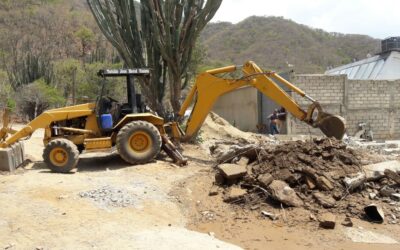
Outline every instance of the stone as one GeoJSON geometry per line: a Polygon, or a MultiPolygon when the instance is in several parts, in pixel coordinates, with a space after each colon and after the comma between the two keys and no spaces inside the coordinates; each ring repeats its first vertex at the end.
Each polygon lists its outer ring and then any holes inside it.
{"type": "Polygon", "coordinates": [[[330,196],[328,196],[322,193],[318,192],[317,192],[313,194],[314,198],[316,199],[319,204],[325,208],[331,208],[335,206],[336,202],[336,200],[330,196]]]}
{"type": "Polygon", "coordinates": [[[383,187],[379,190],[379,194],[384,197],[389,197],[393,194],[396,193],[396,189],[395,191],[393,188],[386,186],[383,187]]]}
{"type": "Polygon", "coordinates": [[[249,158],[245,157],[241,157],[240,160],[235,164],[243,166],[247,166],[249,162],[249,158]]]}
{"type": "Polygon", "coordinates": [[[220,164],[218,167],[218,168],[221,172],[224,178],[228,180],[235,180],[244,176],[247,174],[247,171],[245,166],[243,166],[235,164],[220,164]]]}
{"type": "Polygon", "coordinates": [[[391,196],[391,198],[395,199],[393,200],[398,200],[399,202],[400,198],[400,194],[398,193],[392,193],[391,196]]]}
{"type": "Polygon", "coordinates": [[[312,190],[316,188],[316,186],[314,182],[309,176],[305,176],[305,182],[308,188],[312,190]]]}
{"type": "Polygon", "coordinates": [[[330,213],[323,213],[319,219],[320,223],[320,227],[327,229],[334,229],[336,224],[336,216],[334,214],[330,213]]]}
{"type": "Polygon", "coordinates": [[[218,195],[219,191],[217,186],[213,185],[210,190],[209,192],[209,196],[213,196],[218,195]]]}
{"type": "Polygon", "coordinates": [[[369,192],[369,198],[372,200],[376,198],[376,193],[371,192],[370,194],[369,192]]]}
{"type": "Polygon", "coordinates": [[[271,219],[272,220],[277,220],[279,217],[279,215],[276,215],[272,213],[265,211],[261,211],[261,214],[271,219]]]}
{"type": "Polygon", "coordinates": [[[261,186],[265,188],[266,188],[270,185],[273,180],[273,178],[271,174],[266,173],[266,174],[259,175],[257,179],[261,186]]]}
{"type": "Polygon", "coordinates": [[[334,189],[334,187],[332,183],[325,177],[323,176],[319,176],[316,181],[317,182],[317,186],[322,190],[325,191],[329,191],[334,189]]]}
{"type": "Polygon", "coordinates": [[[278,180],[274,180],[268,187],[269,191],[271,192],[272,198],[273,198],[288,206],[290,206],[299,207],[304,205],[303,201],[299,198],[294,190],[288,186],[285,182],[278,180]]]}
{"type": "Polygon", "coordinates": [[[353,223],[350,217],[346,217],[342,223],[341,224],[346,227],[352,227],[353,225],[353,223]]]}
{"type": "Polygon", "coordinates": [[[359,173],[354,176],[350,177],[345,177],[343,181],[346,187],[349,191],[352,191],[361,186],[366,180],[366,175],[363,173],[359,173]]]}
{"type": "Polygon", "coordinates": [[[243,189],[236,187],[232,187],[228,192],[224,199],[225,202],[236,202],[243,198],[244,195],[247,194],[247,191],[243,189]]]}
{"type": "Polygon", "coordinates": [[[394,171],[389,169],[385,169],[384,172],[385,176],[394,181],[395,182],[397,183],[395,184],[400,184],[400,175],[398,174],[394,171]]]}
{"type": "Polygon", "coordinates": [[[364,171],[366,174],[367,181],[371,181],[379,179],[384,176],[385,176],[384,171],[387,169],[389,169],[396,172],[400,171],[400,161],[393,160],[395,161],[387,161],[379,163],[367,165],[362,167],[364,171]]]}

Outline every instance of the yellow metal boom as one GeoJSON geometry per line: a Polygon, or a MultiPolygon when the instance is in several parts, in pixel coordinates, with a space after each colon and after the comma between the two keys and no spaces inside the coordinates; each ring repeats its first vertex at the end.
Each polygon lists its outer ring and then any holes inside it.
{"type": "Polygon", "coordinates": [[[216,76],[217,74],[228,73],[238,70],[236,66],[230,66],[206,71],[198,76],[194,85],[188,94],[178,114],[182,118],[187,109],[194,103],[190,118],[188,120],[185,132],[180,131],[177,123],[172,123],[173,138],[188,141],[197,133],[217,99],[221,96],[236,89],[247,86],[252,86],[284,108],[299,120],[303,121],[312,126],[320,128],[324,134],[341,139],[344,135],[345,129],[344,119],[340,117],[331,115],[322,111],[322,109],[318,102],[310,97],[300,89],[295,86],[274,72],[265,72],[253,62],[249,61],[243,65],[242,69],[244,76],[239,79],[227,79],[216,76]],[[303,110],[295,101],[292,97],[288,95],[285,91],[274,82],[274,80],[286,86],[293,91],[312,102],[307,111],[303,110]],[[318,110],[318,117],[312,120],[314,110],[318,110]]]}

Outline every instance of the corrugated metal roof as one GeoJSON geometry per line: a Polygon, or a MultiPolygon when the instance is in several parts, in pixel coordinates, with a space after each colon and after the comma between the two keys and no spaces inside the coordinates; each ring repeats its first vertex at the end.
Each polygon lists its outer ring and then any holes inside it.
{"type": "Polygon", "coordinates": [[[394,51],[388,53],[377,55],[369,58],[345,65],[326,71],[325,74],[330,75],[336,75],[347,74],[348,79],[365,80],[391,80],[400,79],[400,52],[394,51]]]}

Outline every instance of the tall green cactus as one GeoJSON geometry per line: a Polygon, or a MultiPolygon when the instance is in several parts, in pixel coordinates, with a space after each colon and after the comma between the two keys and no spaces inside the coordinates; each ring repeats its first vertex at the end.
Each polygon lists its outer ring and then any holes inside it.
{"type": "Polygon", "coordinates": [[[149,25],[155,36],[155,41],[168,68],[168,73],[170,92],[170,101],[174,111],[178,112],[180,108],[180,104],[181,90],[187,85],[187,72],[188,66],[191,60],[192,54],[197,38],[208,22],[212,19],[222,3],[222,0],[141,0],[144,11],[142,15],[146,15],[144,19],[149,21],[149,25]]]}
{"type": "Polygon", "coordinates": [[[205,26],[213,17],[223,1],[220,0],[140,0],[140,3],[134,0],[87,0],[94,16],[100,28],[109,41],[114,45],[128,67],[140,67],[147,66],[152,69],[152,77],[149,86],[143,80],[141,86],[150,104],[160,106],[165,92],[166,73],[168,73],[170,103],[175,113],[179,111],[180,105],[181,90],[187,85],[187,69],[191,59],[193,49],[197,38],[205,26]]]}
{"type": "Polygon", "coordinates": [[[156,47],[152,38],[152,30],[147,26],[141,24],[144,22],[141,14],[141,4],[134,0],[87,0],[88,3],[98,25],[105,36],[117,50],[127,66],[132,68],[149,67],[151,70],[151,79],[145,78],[139,79],[141,89],[151,107],[162,115],[164,114],[164,109],[162,103],[165,91],[165,84],[163,80],[163,71],[165,70],[159,49],[156,47]]]}

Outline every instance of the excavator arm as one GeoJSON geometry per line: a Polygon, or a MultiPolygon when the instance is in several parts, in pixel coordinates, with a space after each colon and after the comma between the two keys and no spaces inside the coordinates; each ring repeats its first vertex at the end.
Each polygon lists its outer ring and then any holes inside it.
{"type": "Polygon", "coordinates": [[[252,86],[278,104],[283,107],[295,117],[313,127],[319,128],[323,133],[329,137],[334,137],[341,140],[346,130],[344,118],[338,116],[334,116],[323,111],[319,103],[301,90],[274,72],[265,72],[253,62],[249,61],[243,65],[242,69],[244,76],[239,79],[227,79],[219,77],[217,75],[236,71],[238,69],[235,65],[206,71],[198,76],[194,85],[187,96],[178,114],[179,117],[183,117],[189,106],[193,104],[192,112],[186,126],[186,130],[182,132],[177,123],[172,123],[172,133],[174,138],[183,141],[189,141],[198,131],[202,125],[212,107],[219,97],[227,93],[245,86],[252,86]],[[298,94],[312,102],[306,112],[296,103],[294,99],[290,96],[275,82],[279,82],[298,94]]]}

